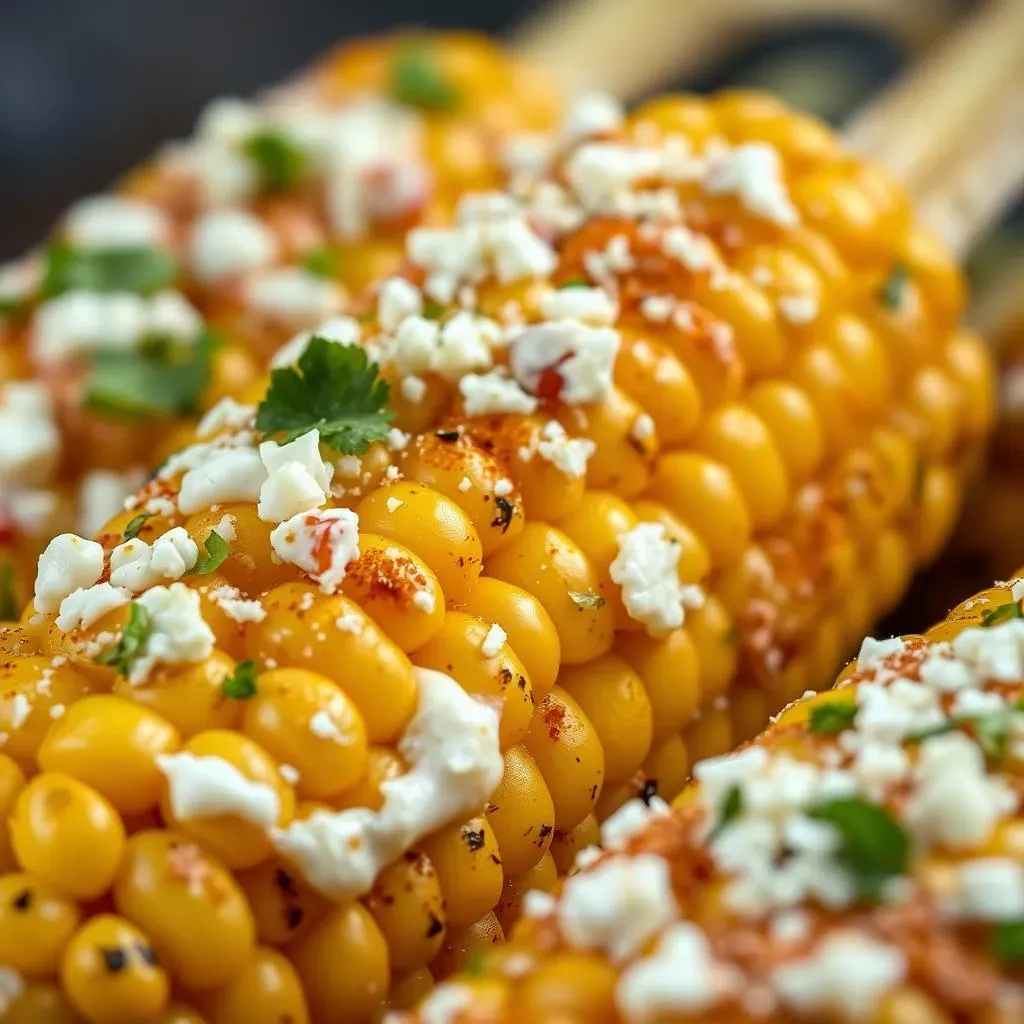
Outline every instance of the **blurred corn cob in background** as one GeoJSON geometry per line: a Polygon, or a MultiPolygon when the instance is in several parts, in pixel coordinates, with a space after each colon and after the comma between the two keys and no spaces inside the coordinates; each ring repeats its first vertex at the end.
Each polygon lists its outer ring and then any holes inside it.
{"type": "Polygon", "coordinates": [[[736,753],[705,761],[672,809],[658,800],[632,802],[602,828],[606,852],[588,851],[557,895],[531,893],[525,915],[509,945],[476,958],[467,972],[434,990],[412,1021],[458,1024],[607,1024],[664,1021],[796,1024],[801,1021],[1006,1024],[1024,1019],[1024,859],[1022,853],[1021,773],[1024,756],[1024,567],[1015,580],[974,595],[923,636],[867,641],[832,690],[794,703],[755,742],[736,753]]]}
{"type": "Polygon", "coordinates": [[[0,488],[0,612],[28,598],[36,554],[51,535],[64,529],[96,530],[164,454],[174,423],[237,391],[265,367],[271,353],[301,328],[315,326],[344,307],[349,294],[399,265],[405,232],[411,225],[448,219],[461,193],[501,183],[503,142],[513,134],[555,128],[561,101],[552,83],[482,37],[454,34],[441,37],[400,36],[347,46],[323,60],[298,82],[259,101],[217,100],[203,112],[193,139],[172,145],[121,183],[115,195],[89,198],[70,209],[44,248],[0,269],[0,488]]]}
{"type": "Polygon", "coordinates": [[[834,671],[844,652],[944,542],[991,415],[990,366],[980,342],[957,327],[963,289],[955,264],[911,215],[905,193],[879,168],[846,154],[826,127],[759,94],[657,99],[625,119],[611,102],[587,101],[559,136],[511,143],[511,191],[463,195],[453,224],[409,231],[401,274],[380,280],[316,335],[300,334],[275,356],[275,375],[220,402],[95,541],[62,534],[40,559],[33,608],[3,635],[0,761],[12,844],[0,850],[10,891],[50,909],[45,928],[12,912],[0,920],[0,935],[22,1006],[71,1006],[91,1024],[160,1017],[172,993],[212,1022],[368,1020],[386,1000],[403,1006],[517,919],[524,890],[551,886],[608,816],[636,793],[677,795],[693,762],[758,731],[772,711],[834,671]],[[95,948],[127,950],[112,986],[95,948]]]}

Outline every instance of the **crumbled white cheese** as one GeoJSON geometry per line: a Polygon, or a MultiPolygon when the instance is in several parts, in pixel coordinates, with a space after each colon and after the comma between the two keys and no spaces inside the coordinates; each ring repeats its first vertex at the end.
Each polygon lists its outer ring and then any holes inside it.
{"type": "Polygon", "coordinates": [[[1024,917],[1024,866],[1007,857],[987,857],[965,860],[957,866],[958,891],[950,909],[956,916],[974,920],[997,922],[1018,920],[1024,917]]]}
{"type": "Polygon", "coordinates": [[[251,780],[233,764],[223,758],[215,756],[199,756],[187,751],[157,755],[157,766],[167,779],[169,803],[174,817],[180,821],[226,816],[236,816],[266,829],[276,826],[280,813],[280,799],[274,788],[266,783],[251,780]]]}
{"type": "Polygon", "coordinates": [[[279,560],[296,565],[318,582],[324,593],[334,593],[344,578],[347,566],[359,556],[359,519],[354,511],[344,508],[301,512],[276,527],[270,537],[272,549],[279,560]]]}
{"type": "Polygon", "coordinates": [[[778,299],[779,310],[785,320],[792,324],[802,326],[810,323],[817,319],[819,312],[819,302],[815,296],[806,295],[802,296],[785,296],[778,299]]]}
{"type": "Polygon", "coordinates": [[[253,448],[229,448],[209,452],[207,458],[186,472],[182,478],[177,501],[180,511],[187,515],[208,509],[217,504],[258,501],[262,487],[267,478],[267,471],[258,451],[253,448]]]}
{"type": "Polygon", "coordinates": [[[596,443],[588,439],[570,438],[564,428],[558,421],[549,420],[541,430],[541,439],[537,446],[538,454],[570,478],[579,479],[586,475],[587,463],[596,451],[596,443]]]}
{"type": "Polygon", "coordinates": [[[272,440],[260,444],[259,453],[268,475],[260,490],[258,514],[263,521],[279,523],[320,506],[327,500],[334,468],[321,457],[319,449],[319,431],[315,428],[282,447],[272,440]]]}
{"type": "Polygon", "coordinates": [[[245,296],[250,308],[267,317],[293,325],[311,325],[340,311],[344,302],[344,293],[338,284],[297,266],[291,266],[259,272],[245,281],[245,296]]]}
{"type": "Polygon", "coordinates": [[[28,718],[31,713],[32,707],[27,697],[24,693],[16,693],[9,699],[11,706],[10,725],[11,729],[16,730],[20,728],[28,718]]]}
{"type": "Polygon", "coordinates": [[[0,1018],[4,1017],[8,1011],[12,1009],[20,999],[25,989],[25,982],[21,974],[12,968],[5,966],[0,966],[0,1018]]]}
{"type": "Polygon", "coordinates": [[[340,744],[348,742],[347,738],[342,732],[335,721],[326,710],[319,710],[309,719],[309,730],[316,738],[330,740],[340,744]]]}
{"type": "Polygon", "coordinates": [[[110,581],[116,587],[122,587],[137,593],[163,582],[178,579],[194,567],[198,559],[198,547],[183,527],[175,527],[154,540],[152,545],[137,537],[115,547],[110,556],[110,581]]]}
{"type": "Polygon", "coordinates": [[[145,682],[155,666],[162,664],[178,664],[202,661],[213,652],[215,640],[214,634],[202,617],[199,594],[179,581],[168,586],[155,586],[137,598],[137,602],[148,614],[151,627],[129,672],[129,680],[132,685],[139,685],[145,682]]]}
{"type": "Polygon", "coordinates": [[[489,629],[483,641],[481,648],[481,652],[485,658],[491,658],[496,656],[501,650],[507,639],[507,635],[500,625],[492,624],[489,629]]]}
{"type": "Polygon", "coordinates": [[[404,320],[411,316],[419,316],[423,309],[423,295],[407,278],[391,277],[384,281],[380,288],[378,303],[377,317],[381,327],[385,332],[392,334],[396,332],[404,320]]]}
{"type": "Polygon", "coordinates": [[[189,260],[193,275],[202,283],[212,283],[229,277],[266,266],[278,257],[278,243],[272,231],[257,217],[241,209],[221,209],[210,211],[201,216],[192,229],[189,245],[189,260]]]}
{"type": "Polygon", "coordinates": [[[213,529],[221,538],[230,544],[237,539],[237,533],[235,527],[237,521],[234,516],[225,513],[213,529]]]}
{"type": "Polygon", "coordinates": [[[421,1024],[452,1024],[461,1018],[462,1014],[473,1007],[473,992],[467,986],[452,982],[446,982],[434,988],[418,1006],[417,1011],[421,1024]]]}
{"type": "Polygon", "coordinates": [[[63,233],[70,246],[87,249],[159,248],[167,241],[168,227],[166,216],[157,206],[140,199],[115,195],[98,195],[78,201],[66,213],[63,225],[63,233]]]}
{"type": "Polygon", "coordinates": [[[89,536],[97,534],[111,518],[123,510],[125,500],[144,482],[145,476],[142,470],[129,471],[121,473],[108,470],[95,470],[85,475],[79,488],[79,513],[78,526],[82,535],[89,536]]]}
{"type": "Polygon", "coordinates": [[[514,488],[513,481],[508,478],[501,478],[495,483],[493,491],[496,497],[506,497],[513,492],[514,488]]]}
{"type": "Polygon", "coordinates": [[[581,94],[571,102],[560,129],[560,142],[563,147],[568,147],[588,138],[612,134],[620,128],[624,120],[624,112],[622,104],[617,98],[605,93],[590,91],[581,94]]]}
{"type": "Polygon", "coordinates": [[[799,222],[799,215],[789,196],[783,176],[783,166],[779,153],[774,147],[762,142],[751,142],[732,148],[721,146],[709,147],[706,156],[706,169],[702,183],[705,190],[712,195],[735,194],[750,213],[783,227],[794,228],[799,222]]]}
{"type": "Polygon", "coordinates": [[[522,389],[518,382],[506,376],[502,370],[497,369],[485,374],[467,374],[459,380],[459,390],[463,400],[466,415],[472,417],[507,414],[529,415],[538,408],[538,400],[522,389]]]}
{"type": "Polygon", "coordinates": [[[527,391],[536,393],[544,371],[554,371],[561,378],[562,384],[558,397],[569,405],[605,401],[611,392],[613,369],[620,345],[620,337],[617,331],[606,327],[594,328],[573,319],[529,326],[515,340],[510,351],[510,365],[513,375],[527,391]]]}
{"type": "Polygon", "coordinates": [[[222,585],[209,591],[207,595],[225,614],[234,621],[241,623],[250,622],[259,622],[266,618],[267,612],[259,600],[244,599],[237,588],[227,585],[222,585]]]}
{"type": "Polygon", "coordinates": [[[392,496],[386,500],[386,506],[389,512],[393,513],[405,503],[399,499],[392,496]]]}
{"type": "Polygon", "coordinates": [[[550,291],[541,299],[541,313],[546,320],[573,319],[599,326],[609,326],[614,324],[618,312],[616,304],[603,288],[580,286],[571,286],[550,291]]]}
{"type": "Polygon", "coordinates": [[[348,316],[336,316],[330,318],[313,329],[300,332],[276,352],[271,361],[271,367],[276,368],[293,365],[301,358],[313,336],[342,345],[350,345],[357,344],[361,337],[361,327],[358,321],[348,316]]]}
{"type": "Polygon", "coordinates": [[[60,605],[60,611],[55,621],[57,628],[66,633],[78,628],[88,628],[110,611],[126,604],[133,598],[130,591],[122,587],[115,586],[108,582],[102,582],[89,587],[77,589],[63,600],[60,605]]]}
{"type": "Polygon", "coordinates": [[[413,404],[419,404],[426,395],[427,385],[423,379],[415,375],[409,375],[402,378],[399,389],[401,394],[404,399],[413,404]]]}
{"type": "Polygon", "coordinates": [[[669,804],[655,795],[646,802],[639,797],[629,800],[603,822],[601,826],[601,844],[603,848],[613,851],[625,849],[630,839],[642,832],[652,818],[668,816],[670,812],[669,804]]]}
{"type": "Polygon", "coordinates": [[[436,598],[432,590],[424,589],[416,592],[413,596],[412,601],[413,605],[428,615],[434,613],[436,606],[436,598]]]}
{"type": "Polygon", "coordinates": [[[49,391],[43,383],[15,381],[0,386],[0,435],[5,439],[0,449],[0,493],[12,491],[16,488],[40,486],[50,481],[56,468],[61,438],[55,419],[49,391]]]}
{"type": "Polygon", "coordinates": [[[899,636],[880,641],[870,637],[864,637],[858,655],[856,665],[858,671],[863,671],[881,666],[884,661],[892,655],[902,652],[905,648],[905,643],[899,636]]]}
{"type": "Polygon", "coordinates": [[[617,142],[592,142],[581,145],[569,158],[566,168],[567,179],[585,210],[591,213],[608,213],[615,212],[627,193],[632,192],[634,184],[643,180],[658,177],[663,166],[662,156],[658,149],[617,142]]]}
{"type": "Polygon", "coordinates": [[[104,550],[100,544],[65,532],[51,540],[38,560],[38,568],[34,589],[36,611],[46,613],[56,612],[65,598],[76,590],[90,587],[99,580],[104,568],[104,550]]]}
{"type": "Polygon", "coordinates": [[[500,339],[500,328],[495,321],[464,310],[447,320],[443,325],[416,315],[407,317],[398,328],[393,342],[387,352],[387,357],[402,375],[418,375],[431,372],[454,384],[467,373],[487,369],[493,364],[492,347],[500,339]]]}
{"type": "Polygon", "coordinates": [[[419,706],[398,744],[398,752],[410,767],[405,774],[381,783],[383,806],[377,811],[357,807],[339,812],[320,810],[273,833],[278,851],[296,865],[311,885],[336,901],[355,898],[369,892],[381,870],[427,835],[450,822],[475,812],[496,788],[502,776],[503,764],[498,735],[498,713],[473,697],[446,674],[415,667],[419,693],[419,706]]]}

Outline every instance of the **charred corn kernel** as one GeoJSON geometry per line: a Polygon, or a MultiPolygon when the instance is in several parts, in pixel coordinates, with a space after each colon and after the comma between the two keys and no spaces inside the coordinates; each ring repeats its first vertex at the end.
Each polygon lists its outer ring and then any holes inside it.
{"type": "Polygon", "coordinates": [[[454,932],[461,930],[488,913],[497,903],[500,896],[504,870],[495,834],[488,820],[482,815],[462,824],[447,827],[435,833],[420,845],[435,869],[445,896],[445,913],[449,928],[454,932]]]}
{"type": "MultiPolygon", "coordinates": [[[[0,821],[9,822],[18,797],[25,784],[25,775],[16,762],[5,754],[0,753],[0,821]]],[[[16,866],[9,830],[5,828],[0,831],[0,871],[5,872],[13,870],[16,866]]]]}
{"type": "Polygon", "coordinates": [[[524,746],[516,746],[505,752],[502,781],[487,805],[487,822],[494,834],[499,848],[502,871],[506,876],[522,874],[530,870],[548,849],[554,829],[554,805],[546,783],[535,761],[524,746]]]}
{"type": "Polygon", "coordinates": [[[235,877],[244,894],[254,918],[259,941],[274,946],[280,946],[306,932],[322,918],[330,905],[328,900],[311,888],[291,865],[277,857],[272,857],[253,868],[235,873],[235,877]]]}
{"type": "Polygon", "coordinates": [[[415,553],[434,573],[447,600],[458,603],[470,595],[482,568],[482,550],[480,539],[472,522],[459,505],[430,488],[400,482],[375,489],[361,501],[356,509],[360,519],[360,529],[400,543],[415,553]]]}
{"type": "Polygon", "coordinates": [[[37,876],[73,898],[86,900],[98,897],[110,886],[125,848],[125,833],[121,820],[113,806],[95,789],[63,773],[45,772],[31,779],[19,793],[9,825],[13,850],[21,870],[37,876]]]}
{"type": "Polygon", "coordinates": [[[74,1009],[61,989],[56,984],[29,981],[25,984],[21,994],[6,1011],[5,1024],[81,1024],[82,1019],[74,1009]]]}
{"type": "Polygon", "coordinates": [[[561,531],[542,523],[529,523],[516,540],[491,557],[487,561],[488,573],[497,578],[525,590],[538,599],[553,622],[558,633],[563,664],[579,664],[601,655],[610,648],[614,636],[613,611],[604,601],[589,599],[593,595],[600,597],[598,577],[582,551],[561,531]]]}
{"type": "Polygon", "coordinates": [[[211,850],[230,868],[249,868],[270,856],[272,847],[266,831],[269,826],[285,827],[294,814],[294,790],[283,778],[274,759],[260,746],[244,735],[229,730],[209,730],[192,737],[183,747],[179,757],[236,773],[250,782],[276,813],[269,822],[247,819],[243,814],[191,807],[190,782],[188,775],[176,778],[176,766],[169,766],[170,758],[161,762],[161,768],[167,778],[160,802],[161,816],[170,825],[183,833],[193,837],[211,850]]]}
{"type": "Polygon", "coordinates": [[[578,854],[586,848],[597,845],[600,841],[600,826],[596,817],[591,814],[584,818],[580,823],[570,830],[556,829],[553,836],[550,851],[560,875],[566,874],[572,869],[578,854]]]}
{"type": "Polygon", "coordinates": [[[122,814],[139,814],[157,805],[163,785],[163,777],[157,764],[158,756],[175,752],[180,744],[180,735],[170,723],[145,707],[128,702],[112,695],[100,694],[87,697],[70,706],[51,727],[39,751],[38,762],[44,772],[61,772],[88,784],[101,794],[122,814]]]}
{"type": "Polygon", "coordinates": [[[60,976],[62,985],[74,1007],[91,1024],[146,1024],[165,1007],[169,997],[170,985],[167,973],[144,933],[131,922],[115,915],[101,914],[86,921],[68,943],[63,955],[60,976]]]}
{"type": "Polygon", "coordinates": [[[658,794],[664,799],[670,801],[681,792],[690,775],[691,763],[690,755],[682,736],[677,734],[670,737],[657,746],[653,747],[642,769],[645,780],[650,780],[654,785],[658,794]]]}
{"type": "Polygon", "coordinates": [[[245,703],[242,731],[280,764],[291,765],[298,773],[296,791],[299,796],[317,799],[330,797],[354,785],[365,772],[367,763],[367,743],[365,726],[359,712],[343,690],[330,680],[304,669],[281,668],[262,673],[258,678],[256,695],[245,703]]]}
{"type": "Polygon", "coordinates": [[[557,685],[538,705],[524,744],[547,783],[554,807],[556,827],[571,831],[593,808],[604,780],[604,752],[596,731],[583,710],[571,695],[557,685]]]}
{"type": "Polygon", "coordinates": [[[255,924],[243,891],[223,865],[183,834],[162,829],[134,834],[129,840],[113,886],[113,898],[118,911],[146,931],[164,966],[174,979],[190,990],[208,990],[225,984],[243,968],[255,950],[255,924]]]}
{"type": "Polygon", "coordinates": [[[288,665],[310,669],[338,683],[360,712],[370,743],[396,740],[413,712],[416,698],[416,685],[411,664],[396,644],[353,602],[341,596],[326,597],[307,584],[293,582],[271,590],[261,601],[267,614],[247,639],[247,654],[263,665],[288,665]]]}
{"type": "Polygon", "coordinates": [[[365,1020],[381,1007],[386,996],[389,976],[389,953],[385,937],[369,912],[360,903],[346,903],[333,908],[316,927],[289,947],[288,954],[301,979],[312,1021],[328,1020],[348,1024],[365,1020]],[[344,970],[324,970],[326,964],[345,965],[344,970]]]}
{"type": "Polygon", "coordinates": [[[509,935],[522,914],[522,902],[525,894],[531,891],[551,891],[558,881],[558,870],[550,853],[545,852],[539,861],[528,871],[519,875],[510,875],[506,878],[500,902],[495,912],[504,933],[509,935]]]}
{"type": "Polygon", "coordinates": [[[79,908],[53,886],[26,873],[9,873],[0,878],[0,963],[28,977],[47,978],[57,975],[63,950],[78,925],[80,917],[79,908]]]}
{"type": "Polygon", "coordinates": [[[653,728],[651,703],[640,679],[625,659],[609,654],[585,665],[565,669],[560,675],[560,684],[577,702],[591,723],[600,741],[604,754],[605,778],[609,784],[622,781],[638,768],[650,749],[653,728]]]}
{"type": "Polygon", "coordinates": [[[449,936],[440,954],[431,964],[431,972],[436,979],[442,979],[478,960],[481,955],[504,942],[505,936],[495,913],[491,912],[461,932],[449,936]]]}
{"type": "Polygon", "coordinates": [[[486,622],[499,625],[505,632],[513,652],[521,660],[532,685],[535,698],[540,699],[549,692],[555,681],[561,658],[559,636],[550,616],[536,597],[524,590],[505,582],[485,576],[479,578],[468,599],[462,606],[462,610],[486,622]]]}
{"type": "Polygon", "coordinates": [[[201,997],[200,1006],[207,1024],[279,1024],[284,1021],[307,1024],[309,1016],[302,987],[294,967],[287,957],[276,951],[265,947],[257,947],[251,961],[226,985],[201,997]]]}
{"type": "Polygon", "coordinates": [[[492,625],[463,612],[447,612],[439,631],[432,640],[415,652],[412,657],[416,665],[446,673],[456,679],[466,691],[498,702],[501,708],[500,734],[503,750],[521,741],[526,734],[534,708],[534,696],[531,682],[522,663],[507,642],[499,636],[500,645],[492,652],[492,625]]]}
{"type": "Polygon", "coordinates": [[[434,957],[442,945],[449,916],[443,888],[447,880],[436,869],[433,858],[421,851],[410,851],[379,874],[373,889],[365,899],[365,906],[373,916],[387,945],[392,971],[402,972],[422,967],[434,957]]]}

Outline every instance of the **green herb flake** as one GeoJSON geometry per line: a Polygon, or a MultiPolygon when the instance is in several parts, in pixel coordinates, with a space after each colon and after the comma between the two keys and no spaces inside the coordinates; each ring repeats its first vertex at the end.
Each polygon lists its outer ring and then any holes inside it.
{"type": "Polygon", "coordinates": [[[479,948],[471,951],[462,971],[464,975],[472,977],[481,977],[485,975],[486,961],[486,952],[479,948]]]}
{"type": "Polygon", "coordinates": [[[50,299],[72,290],[107,292],[126,292],[147,295],[172,285],[178,270],[171,257],[160,249],[149,247],[126,247],[102,249],[77,249],[64,244],[53,244],[43,254],[43,273],[40,292],[43,299],[50,299]]]}
{"type": "Polygon", "coordinates": [[[122,536],[122,542],[127,542],[136,539],[148,520],[154,517],[155,513],[144,512],[135,516],[127,523],[122,536]]]}
{"type": "Polygon", "coordinates": [[[283,132],[275,129],[266,129],[254,133],[247,141],[243,150],[254,162],[258,171],[261,190],[265,193],[275,193],[286,192],[295,188],[308,171],[308,158],[303,149],[283,132]]]}
{"type": "Polygon", "coordinates": [[[96,658],[97,663],[115,668],[120,675],[128,677],[133,664],[152,633],[153,625],[150,615],[142,605],[136,601],[129,604],[129,617],[118,642],[100,653],[96,658]]]}
{"type": "Polygon", "coordinates": [[[718,817],[714,827],[709,835],[708,842],[712,841],[743,812],[743,794],[739,784],[734,784],[727,792],[720,806],[718,817]]]}
{"type": "Polygon", "coordinates": [[[447,307],[442,304],[431,299],[427,299],[424,304],[422,315],[424,319],[431,320],[440,320],[443,315],[447,312],[447,307]]]}
{"type": "Polygon", "coordinates": [[[1010,602],[988,610],[983,613],[980,624],[981,628],[989,628],[1003,622],[1018,618],[1024,618],[1019,604],[1010,602]]]}
{"type": "Polygon", "coordinates": [[[558,290],[563,290],[580,287],[591,287],[590,282],[586,277],[578,276],[567,280],[558,286],[558,290]]]}
{"type": "Polygon", "coordinates": [[[258,665],[256,661],[251,659],[237,663],[234,674],[225,678],[221,684],[222,693],[231,700],[249,700],[257,694],[257,683],[258,665]]]}
{"type": "Polygon", "coordinates": [[[1011,921],[999,924],[995,929],[990,939],[990,951],[995,958],[1007,965],[1016,965],[1024,962],[1024,921],[1011,921]]]}
{"type": "Polygon", "coordinates": [[[816,705],[811,709],[809,726],[811,733],[829,734],[833,735],[838,734],[852,727],[859,708],[855,702],[837,700],[816,705]]]}
{"type": "Polygon", "coordinates": [[[373,442],[385,439],[395,412],[388,408],[389,385],[379,377],[379,366],[369,361],[366,351],[355,345],[341,345],[314,335],[296,365],[272,370],[269,388],[257,414],[256,427],[266,437],[282,435],[282,443],[286,443],[314,429],[319,430],[321,441],[343,455],[363,455],[373,442]]]}
{"type": "Polygon", "coordinates": [[[910,280],[911,274],[910,268],[906,264],[897,263],[893,268],[889,276],[880,288],[878,296],[880,302],[886,309],[897,310],[902,307],[906,288],[910,280]]]}
{"type": "Polygon", "coordinates": [[[390,92],[393,99],[400,104],[426,110],[442,111],[454,109],[460,100],[458,92],[441,67],[432,48],[421,45],[411,45],[403,49],[396,57],[391,67],[390,92]]]}
{"type": "Polygon", "coordinates": [[[830,824],[839,834],[841,841],[835,857],[852,875],[860,899],[875,901],[881,897],[884,883],[894,877],[905,873],[909,866],[911,850],[910,840],[905,830],[887,809],[857,797],[842,797],[818,804],[807,812],[808,818],[830,824]]]}
{"type": "Polygon", "coordinates": [[[606,603],[606,599],[599,593],[595,591],[588,591],[580,592],[570,591],[569,596],[576,606],[582,610],[595,610],[603,607],[606,603]]]}
{"type": "Polygon", "coordinates": [[[84,403],[86,407],[114,417],[129,419],[190,414],[197,411],[199,402],[212,374],[212,358],[219,341],[209,332],[205,330],[193,343],[185,345],[172,343],[165,339],[154,339],[129,352],[119,349],[103,348],[94,353],[85,386],[84,403]]]}
{"type": "Polygon", "coordinates": [[[322,246],[307,251],[303,258],[303,264],[306,270],[315,276],[327,279],[334,279],[338,274],[341,260],[340,254],[336,248],[329,246],[322,246]]]}
{"type": "Polygon", "coordinates": [[[206,554],[198,559],[195,565],[187,575],[205,575],[215,571],[221,566],[228,556],[230,550],[229,543],[214,529],[206,538],[204,545],[206,554]]]}
{"type": "Polygon", "coordinates": [[[12,622],[18,620],[18,609],[14,586],[14,565],[8,561],[2,561],[0,565],[0,622],[12,622]]]}

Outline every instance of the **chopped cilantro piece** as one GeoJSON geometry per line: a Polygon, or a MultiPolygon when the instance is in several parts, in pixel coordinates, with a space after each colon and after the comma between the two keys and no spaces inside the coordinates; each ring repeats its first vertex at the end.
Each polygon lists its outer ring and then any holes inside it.
{"type": "Polygon", "coordinates": [[[735,819],[743,812],[743,794],[739,784],[734,784],[727,792],[721,804],[717,821],[708,838],[711,842],[735,819]]]}
{"type": "Polygon", "coordinates": [[[422,316],[428,320],[438,320],[446,313],[447,309],[444,305],[431,299],[427,299],[424,304],[422,316]]]}
{"type": "Polygon", "coordinates": [[[888,309],[897,310],[901,308],[903,304],[905,289],[910,279],[911,274],[910,269],[906,264],[897,263],[879,290],[878,297],[881,304],[888,309]]]}
{"type": "Polygon", "coordinates": [[[809,726],[811,733],[837,734],[851,728],[859,709],[855,702],[843,700],[837,700],[819,704],[811,708],[809,726]]]}
{"type": "Polygon", "coordinates": [[[887,809],[858,797],[841,797],[818,804],[806,813],[809,818],[830,824],[840,835],[840,844],[835,856],[853,876],[858,895],[861,899],[876,900],[880,897],[884,883],[891,878],[906,872],[910,859],[910,840],[905,830],[887,809]]]}
{"type": "Polygon", "coordinates": [[[0,565],[0,622],[16,621],[18,617],[17,601],[14,588],[14,565],[8,561],[2,561],[0,565]]]}
{"type": "Polygon", "coordinates": [[[218,343],[211,333],[204,331],[191,345],[176,345],[157,338],[129,352],[118,349],[101,349],[93,354],[85,391],[85,406],[108,414],[125,418],[194,413],[211,374],[213,353],[218,343]]]}
{"type": "Polygon", "coordinates": [[[580,592],[570,591],[569,596],[576,605],[581,609],[589,610],[602,608],[606,603],[606,599],[602,595],[595,591],[588,591],[580,592]]]}
{"type": "Polygon", "coordinates": [[[44,254],[44,266],[40,292],[43,298],[52,298],[72,290],[149,294],[171,285],[176,275],[176,266],[171,257],[159,249],[150,247],[130,247],[90,250],[77,249],[61,243],[48,246],[44,254]]]}
{"type": "Polygon", "coordinates": [[[148,520],[154,517],[154,513],[143,512],[130,519],[125,528],[123,533],[122,542],[127,542],[136,538],[144,527],[148,520]]]}
{"type": "Polygon", "coordinates": [[[256,678],[258,673],[258,666],[256,661],[251,659],[237,663],[234,674],[225,678],[221,684],[221,690],[226,697],[233,700],[248,700],[255,696],[257,692],[256,678]]]}
{"type": "Polygon", "coordinates": [[[463,974],[472,977],[481,977],[485,974],[486,960],[486,954],[483,949],[478,948],[471,951],[463,968],[463,974]]]}
{"type": "Polygon", "coordinates": [[[980,624],[982,628],[989,628],[1002,622],[1024,617],[1018,603],[1010,602],[988,610],[983,613],[980,624]]]}
{"type": "Polygon", "coordinates": [[[1018,964],[1024,961],[1024,921],[1009,921],[997,925],[990,940],[990,950],[993,956],[1005,964],[1018,964]]]}
{"type": "Polygon", "coordinates": [[[378,376],[379,368],[361,347],[341,345],[314,335],[296,365],[273,370],[268,391],[258,410],[256,426],[265,437],[283,435],[283,442],[291,441],[315,428],[319,430],[321,441],[344,455],[362,455],[373,441],[384,440],[395,413],[387,407],[390,386],[378,376]]]}
{"type": "Polygon", "coordinates": [[[0,321],[6,320],[11,321],[15,320],[23,313],[26,308],[26,301],[13,298],[5,299],[0,297],[0,321]]]}
{"type": "Polygon", "coordinates": [[[100,653],[95,660],[100,664],[115,668],[120,675],[127,677],[135,660],[151,634],[153,625],[149,614],[141,604],[133,601],[129,606],[129,619],[118,642],[100,653]]]}
{"type": "Polygon", "coordinates": [[[303,264],[306,270],[319,277],[330,279],[337,275],[340,263],[340,254],[336,248],[329,246],[322,246],[307,251],[303,258],[303,264]]]}
{"type": "Polygon", "coordinates": [[[439,64],[432,48],[420,45],[411,45],[403,49],[396,57],[391,68],[390,93],[396,102],[409,106],[427,110],[450,110],[458,104],[459,98],[458,92],[439,64]]]}
{"type": "Polygon", "coordinates": [[[266,193],[285,192],[295,187],[305,175],[308,169],[307,155],[297,143],[280,130],[266,129],[254,133],[245,144],[245,152],[257,166],[262,191],[266,193]]]}
{"type": "Polygon", "coordinates": [[[198,559],[195,566],[190,571],[189,575],[204,575],[213,572],[221,566],[228,556],[230,550],[228,542],[214,529],[206,538],[204,545],[206,554],[198,559]]]}
{"type": "Polygon", "coordinates": [[[567,280],[558,286],[558,290],[562,290],[579,287],[590,287],[590,281],[586,278],[581,276],[577,276],[567,280]]]}

